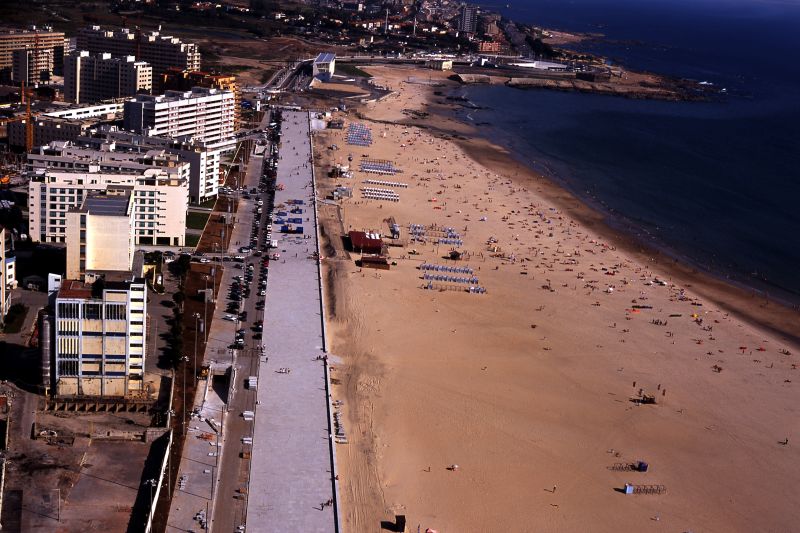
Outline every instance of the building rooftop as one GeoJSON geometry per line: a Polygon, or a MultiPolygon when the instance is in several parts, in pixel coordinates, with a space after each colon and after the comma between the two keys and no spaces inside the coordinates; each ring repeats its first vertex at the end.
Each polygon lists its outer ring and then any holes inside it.
{"type": "Polygon", "coordinates": [[[130,190],[125,193],[114,194],[89,193],[83,201],[82,206],[78,209],[83,212],[93,215],[102,216],[125,216],[129,215],[130,199],[131,201],[130,190]]]}
{"type": "Polygon", "coordinates": [[[319,54],[315,60],[315,63],[328,63],[332,62],[335,58],[335,54],[333,53],[328,52],[324,52],[319,54]]]}
{"type": "MultiPolygon", "coordinates": [[[[87,271],[87,278],[92,277],[98,280],[103,279],[102,290],[128,290],[133,283],[144,283],[144,280],[140,278],[134,278],[132,272],[91,270],[93,271],[87,271]]],[[[78,280],[66,279],[62,281],[58,294],[58,298],[63,299],[100,299],[93,295],[93,289],[96,282],[88,283],[78,280]]]]}

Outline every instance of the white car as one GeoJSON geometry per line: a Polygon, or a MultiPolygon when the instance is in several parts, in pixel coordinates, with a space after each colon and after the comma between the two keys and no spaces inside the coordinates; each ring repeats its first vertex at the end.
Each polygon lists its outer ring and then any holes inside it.
{"type": "Polygon", "coordinates": [[[265,290],[261,290],[259,293],[260,296],[265,296],[266,292],[265,290]]]}
{"type": "Polygon", "coordinates": [[[226,320],[231,321],[236,321],[237,317],[235,315],[227,314],[223,317],[225,321],[226,320]]]}

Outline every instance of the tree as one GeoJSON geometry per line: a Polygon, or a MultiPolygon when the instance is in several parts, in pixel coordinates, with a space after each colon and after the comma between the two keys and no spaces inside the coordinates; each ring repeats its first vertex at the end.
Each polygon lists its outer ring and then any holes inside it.
{"type": "Polygon", "coordinates": [[[185,295],[183,291],[177,291],[179,292],[174,293],[172,299],[173,297],[173,300],[181,311],[183,310],[183,304],[185,300],[185,295]]]}

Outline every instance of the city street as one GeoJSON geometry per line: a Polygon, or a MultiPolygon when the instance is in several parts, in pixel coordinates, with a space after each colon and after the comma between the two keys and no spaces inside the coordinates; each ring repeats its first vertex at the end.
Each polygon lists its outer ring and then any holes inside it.
{"type": "MultiPolygon", "coordinates": [[[[255,367],[260,351],[260,341],[253,338],[252,326],[262,313],[256,309],[256,302],[261,298],[254,286],[250,298],[243,298],[239,310],[247,313],[247,319],[242,321],[227,320],[227,297],[235,276],[243,276],[249,265],[255,270],[259,262],[257,257],[248,256],[245,262],[223,262],[224,270],[211,328],[208,332],[208,343],[203,362],[212,366],[209,383],[201,382],[192,404],[198,413],[189,426],[179,477],[185,476],[184,489],[176,488],[170,510],[168,531],[186,531],[201,525],[197,517],[210,521],[214,531],[232,531],[244,523],[245,495],[249,462],[244,453],[250,448],[242,444],[241,438],[252,433],[251,422],[245,421],[241,415],[243,411],[254,409],[255,394],[241,386],[242,380],[255,367]],[[231,348],[239,328],[246,331],[243,348],[231,348]],[[221,503],[214,511],[211,504],[214,498],[221,503]],[[213,419],[213,425],[200,419],[213,419]],[[229,370],[233,361],[233,373],[229,370]]],[[[254,210],[258,197],[240,200],[227,257],[239,255],[238,248],[249,242],[254,210]]],[[[243,185],[248,189],[258,187],[264,157],[252,155],[248,164],[243,185]]],[[[267,113],[260,127],[265,128],[270,118],[267,113]]],[[[206,254],[206,257],[216,258],[224,254],[206,254]]]]}

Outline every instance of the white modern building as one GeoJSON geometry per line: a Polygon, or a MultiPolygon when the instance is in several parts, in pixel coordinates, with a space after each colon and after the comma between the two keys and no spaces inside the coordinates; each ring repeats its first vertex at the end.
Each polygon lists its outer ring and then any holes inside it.
{"type": "Polygon", "coordinates": [[[150,93],[153,85],[153,69],[148,63],[136,60],[134,56],[115,58],[108,53],[92,55],[87,51],[78,51],[67,55],[64,60],[64,100],[79,104],[93,103],[110,99],[120,99],[142,93],[150,93]]]}
{"type": "MultiPolygon", "coordinates": [[[[158,31],[146,32],[124,28],[112,30],[105,30],[98,26],[80,29],[77,35],[77,49],[86,50],[92,53],[108,53],[115,57],[136,56],[137,60],[144,61],[152,66],[154,79],[158,80],[163,73],[170,67],[193,71],[200,70],[201,64],[201,56],[198,45],[194,43],[186,43],[175,37],[167,35],[163,35],[158,31]]],[[[159,83],[155,85],[160,88],[159,83]]]]}
{"type": "Polygon", "coordinates": [[[56,296],[52,378],[57,396],[91,396],[124,397],[139,394],[144,390],[144,365],[147,342],[147,288],[143,279],[109,275],[103,278],[99,276],[92,284],[85,280],[63,280],[56,296]]]}
{"type": "Polygon", "coordinates": [[[189,91],[168,91],[161,96],[140,95],[124,104],[124,126],[126,130],[150,136],[165,136],[182,141],[202,141],[213,147],[226,149],[235,147],[234,128],[236,95],[231,91],[196,87],[189,91]]]}
{"type": "MultiPolygon", "coordinates": [[[[34,147],[50,143],[52,141],[75,141],[79,136],[87,134],[89,130],[105,122],[112,121],[122,114],[123,103],[109,103],[90,106],[74,107],[40,114],[33,118],[34,147]]],[[[27,118],[16,121],[7,124],[8,145],[14,147],[24,147],[26,139],[27,118]]]]}
{"type": "Polygon", "coordinates": [[[153,168],[164,169],[170,176],[188,181],[191,173],[190,163],[182,160],[180,156],[157,148],[144,151],[117,151],[114,144],[102,145],[99,149],[83,146],[67,141],[53,141],[46,145],[39,146],[27,154],[26,170],[34,173],[38,170],[49,169],[78,172],[87,172],[94,168],[101,172],[136,172],[140,173],[153,168]]]}
{"type": "Polygon", "coordinates": [[[188,200],[188,181],[171,167],[154,167],[142,170],[101,171],[99,165],[91,165],[87,171],[39,169],[32,173],[28,188],[29,228],[31,239],[39,242],[66,243],[67,233],[67,212],[82,205],[83,199],[91,192],[102,192],[113,193],[121,188],[132,187],[134,206],[134,225],[136,244],[147,244],[183,246],[185,241],[188,200]]]}
{"type": "Polygon", "coordinates": [[[2,322],[9,308],[10,290],[16,287],[17,283],[16,278],[16,262],[14,252],[11,245],[10,238],[10,234],[2,227],[0,227],[0,322],[2,322]]]}
{"type": "Polygon", "coordinates": [[[320,53],[314,61],[313,64],[313,77],[323,81],[329,81],[333,76],[335,69],[335,54],[331,53],[320,53]]]}
{"type": "Polygon", "coordinates": [[[135,246],[133,186],[119,186],[100,192],[89,192],[83,200],[82,205],[67,212],[67,231],[66,236],[67,254],[66,277],[70,279],[83,279],[89,271],[132,272],[135,246]]]}
{"type": "Polygon", "coordinates": [[[101,126],[90,131],[88,135],[78,138],[77,143],[81,145],[103,151],[147,153],[153,150],[162,150],[168,153],[178,155],[182,161],[188,162],[190,166],[189,191],[191,203],[200,203],[217,197],[221,178],[220,166],[222,153],[221,148],[212,148],[206,143],[201,141],[183,142],[164,137],[153,137],[120,130],[113,126],[101,126]]]}

